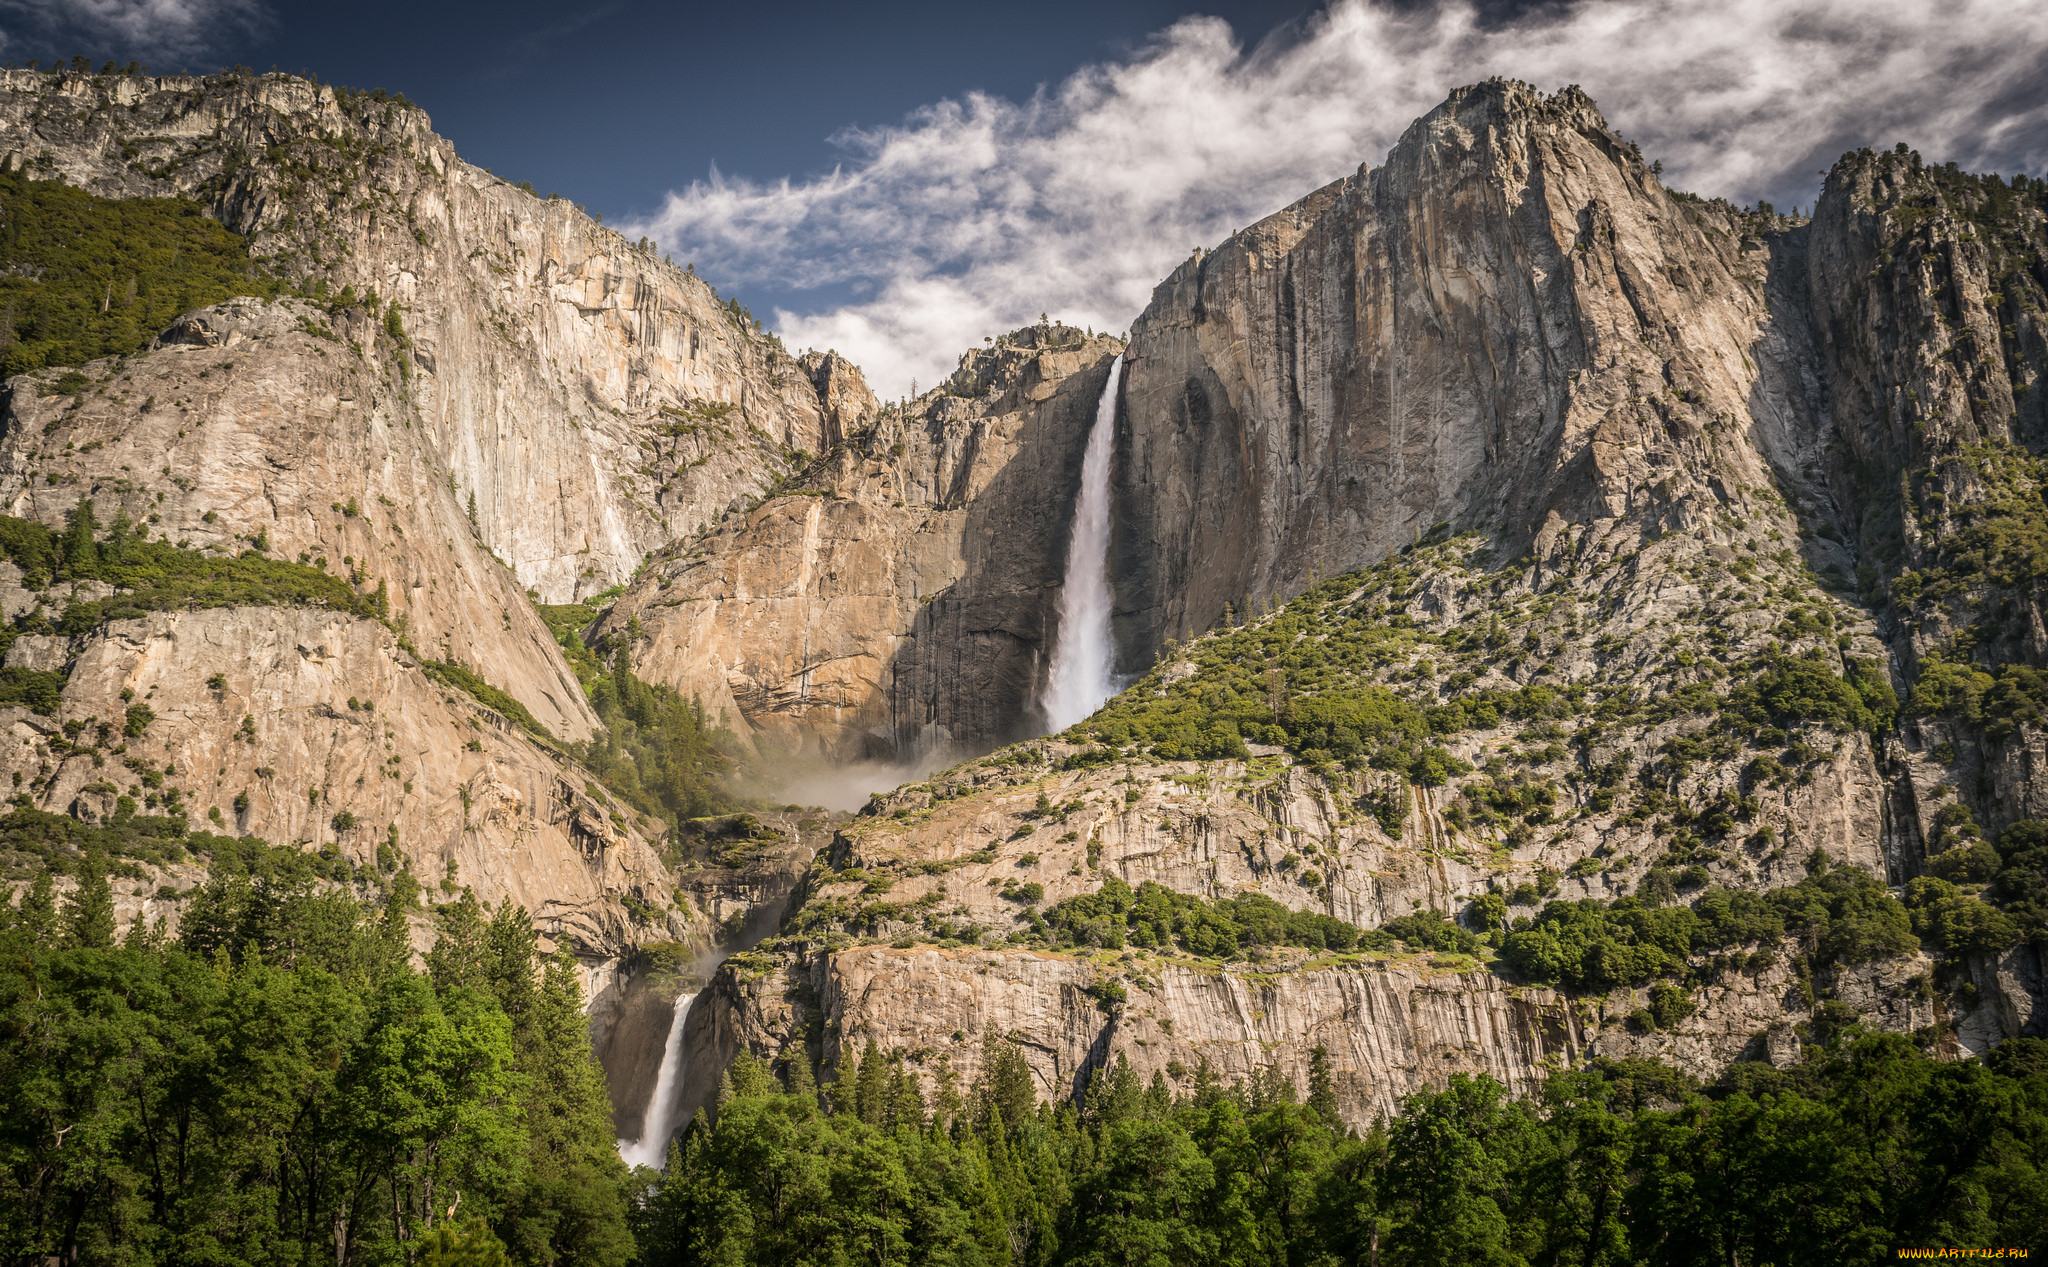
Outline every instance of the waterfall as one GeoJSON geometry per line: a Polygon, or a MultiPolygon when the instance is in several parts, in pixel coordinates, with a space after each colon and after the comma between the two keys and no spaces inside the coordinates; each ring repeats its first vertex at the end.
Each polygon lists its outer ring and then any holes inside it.
{"type": "Polygon", "coordinates": [[[1119,354],[1112,363],[1085,450],[1080,490],[1076,500],[1064,581],[1060,597],[1058,635],[1040,707],[1053,731],[1061,731],[1092,714],[1114,691],[1114,647],[1110,622],[1112,599],[1107,573],[1110,522],[1109,477],[1114,444],[1116,401],[1123,359],[1119,354]]]}
{"type": "Polygon", "coordinates": [[[632,1141],[619,1140],[619,1153],[629,1167],[648,1166],[658,1169],[665,1165],[668,1144],[675,1128],[674,1116],[682,1089],[683,1037],[686,1018],[696,993],[687,991],[677,998],[655,1087],[646,1108],[639,1138],[632,1141]]]}

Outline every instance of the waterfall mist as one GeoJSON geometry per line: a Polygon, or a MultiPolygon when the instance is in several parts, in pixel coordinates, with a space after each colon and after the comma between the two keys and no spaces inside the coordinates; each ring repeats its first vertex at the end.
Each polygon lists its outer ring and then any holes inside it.
{"type": "Polygon", "coordinates": [[[1107,573],[1110,523],[1109,478],[1114,446],[1115,419],[1123,356],[1119,354],[1112,363],[1085,450],[1080,489],[1076,500],[1064,581],[1060,597],[1058,634],[1040,706],[1052,731],[1061,731],[1090,715],[1115,692],[1113,641],[1110,622],[1112,599],[1107,573]]]}
{"type": "Polygon", "coordinates": [[[665,1165],[668,1144],[675,1129],[675,1112],[683,1086],[683,1037],[687,1015],[697,992],[684,992],[677,998],[656,1083],[645,1112],[639,1137],[633,1141],[620,1140],[618,1146],[620,1154],[629,1167],[647,1166],[659,1169],[665,1165]]]}

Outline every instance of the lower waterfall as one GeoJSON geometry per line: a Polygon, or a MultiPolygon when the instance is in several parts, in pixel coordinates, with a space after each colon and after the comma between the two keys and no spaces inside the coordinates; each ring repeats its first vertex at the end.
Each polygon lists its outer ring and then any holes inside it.
{"type": "Polygon", "coordinates": [[[682,1090],[683,1038],[686,1019],[696,992],[685,992],[677,998],[655,1086],[644,1115],[639,1138],[617,1142],[620,1155],[629,1167],[648,1166],[658,1169],[665,1165],[669,1141],[675,1129],[675,1110],[682,1090]]]}
{"type": "Polygon", "coordinates": [[[1085,451],[1059,605],[1058,635],[1040,706],[1052,731],[1060,731],[1089,716],[1116,691],[1114,676],[1115,649],[1111,629],[1112,595],[1107,575],[1110,523],[1109,476],[1114,447],[1115,419],[1123,356],[1113,360],[1085,451]]]}

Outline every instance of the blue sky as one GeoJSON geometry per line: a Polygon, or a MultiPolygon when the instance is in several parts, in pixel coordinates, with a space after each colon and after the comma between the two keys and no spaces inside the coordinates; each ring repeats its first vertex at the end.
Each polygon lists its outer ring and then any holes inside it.
{"type": "Polygon", "coordinates": [[[1580,83],[1677,188],[1747,203],[1810,207],[1824,169],[1847,148],[1907,141],[1930,159],[2008,173],[2048,170],[2048,4],[2002,0],[1326,0],[1320,5],[1279,2],[980,5],[664,4],[621,0],[582,5],[211,0],[0,0],[0,60],[84,56],[198,71],[234,64],[315,72],[327,81],[405,92],[470,161],[582,203],[631,234],[649,234],[776,327],[793,347],[838,347],[888,395],[937,380],[966,346],[1047,313],[1101,329],[1124,329],[1160,279],[1190,252],[1383,155],[1406,125],[1459,85],[1502,74],[1549,89],[1580,83]]]}
{"type": "Polygon", "coordinates": [[[1190,11],[1215,14],[1256,38],[1313,10],[1300,0],[1244,0],[1193,7],[1171,0],[1113,3],[1036,0],[1029,5],[774,3],[667,4],[644,0],[446,2],[389,0],[253,3],[182,0],[0,2],[4,58],[142,58],[152,69],[206,71],[233,64],[313,72],[331,82],[403,92],[423,106],[469,161],[572,197],[609,218],[653,210],[669,190],[712,169],[766,179],[828,171],[840,156],[828,139],[847,126],[892,122],[925,103],[978,90],[1017,100],[1093,61],[1119,57],[1190,11]]]}

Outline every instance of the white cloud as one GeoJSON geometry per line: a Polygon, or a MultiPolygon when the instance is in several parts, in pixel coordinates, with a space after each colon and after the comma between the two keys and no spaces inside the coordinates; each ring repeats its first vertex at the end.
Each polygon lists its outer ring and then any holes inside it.
{"type": "Polygon", "coordinates": [[[261,0],[0,0],[0,18],[7,20],[0,32],[0,51],[15,59],[45,55],[70,56],[79,42],[119,52],[122,58],[168,58],[200,56],[236,37],[257,33],[269,25],[271,12],[261,0]]]}
{"type": "Polygon", "coordinates": [[[2048,6],[1988,0],[1584,0],[1507,26],[1484,29],[1463,0],[1420,14],[1340,0],[1301,32],[1247,51],[1218,19],[1187,18],[1123,61],[1088,67],[1021,104],[977,94],[924,107],[899,124],[843,134],[848,162],[819,179],[765,183],[713,176],[670,196],[659,213],[627,231],[652,235],[723,286],[850,287],[860,299],[811,311],[778,311],[774,323],[791,346],[835,347],[861,364],[884,395],[943,376],[966,345],[1049,313],[1072,322],[1120,330],[1143,308],[1155,283],[1190,252],[1385,154],[1403,129],[1457,86],[1502,74],[1550,89],[1578,82],[1598,101],[1610,123],[1664,163],[1666,183],[1706,195],[1804,205],[1818,189],[1818,173],[1845,149],[1907,140],[1931,159],[2008,172],[2048,168],[2048,6]]]}

